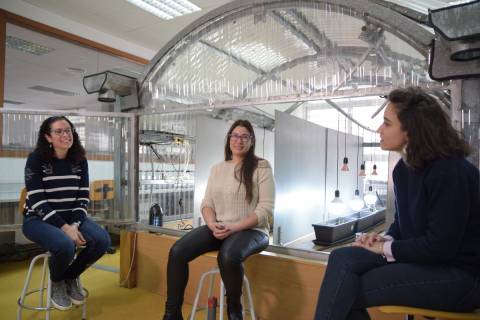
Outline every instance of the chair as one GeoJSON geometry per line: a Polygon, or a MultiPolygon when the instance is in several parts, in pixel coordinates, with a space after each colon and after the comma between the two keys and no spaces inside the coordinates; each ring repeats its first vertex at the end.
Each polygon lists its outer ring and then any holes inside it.
{"type": "Polygon", "coordinates": [[[18,207],[19,213],[23,215],[25,207],[26,198],[27,196],[27,192],[26,187],[23,187],[20,194],[19,203],[18,207]]]}
{"type": "MultiPolygon", "coordinates": [[[[210,281],[208,289],[208,297],[212,297],[213,286],[216,274],[220,274],[220,270],[217,267],[205,272],[201,276],[198,284],[192,309],[189,319],[194,320],[195,316],[195,313],[201,310],[198,306],[200,295],[205,281],[208,276],[210,276],[210,281]]],[[[244,275],[243,284],[244,282],[244,287],[247,293],[249,308],[243,310],[250,314],[252,320],[256,320],[255,313],[250,285],[249,281],[246,275],[244,275]]],[[[219,298],[220,296],[219,307],[219,319],[223,320],[224,314],[225,296],[226,292],[223,281],[220,278],[220,291],[219,298]]],[[[216,258],[218,254],[218,251],[206,253],[207,256],[216,258]]]]}
{"type": "Polygon", "coordinates": [[[114,180],[96,180],[90,183],[90,191],[91,209],[89,210],[91,214],[102,213],[106,212],[110,210],[108,206],[108,201],[114,199],[115,195],[114,188],[114,180]],[[102,204],[96,209],[95,204],[100,202],[102,204]]]}
{"type": "Polygon", "coordinates": [[[421,316],[433,319],[440,318],[438,319],[459,320],[480,320],[480,313],[465,313],[449,312],[427,309],[410,307],[402,306],[381,306],[378,308],[381,312],[391,314],[406,314],[406,320],[413,320],[415,316],[421,316]]]}
{"type": "MultiPolygon", "coordinates": [[[[31,260],[26,278],[21,295],[17,301],[18,306],[17,313],[17,320],[22,320],[22,313],[23,309],[26,309],[40,311],[45,311],[46,313],[45,319],[50,320],[50,311],[53,309],[51,301],[51,283],[50,274],[48,268],[48,260],[51,255],[49,252],[45,252],[36,256],[31,260]],[[40,286],[36,289],[28,291],[34,267],[37,261],[40,261],[43,260],[43,264],[41,276],[40,286]],[[37,292],[39,293],[39,301],[38,305],[34,306],[26,304],[25,299],[28,296],[37,292]],[[44,305],[44,291],[46,291],[46,302],[44,305]],[[45,276],[46,278],[47,285],[45,288],[45,276]]],[[[25,187],[24,187],[21,192],[19,200],[19,211],[23,214],[27,191],[25,187]]],[[[82,320],[86,320],[87,305],[86,300],[82,307],[82,320]]],[[[88,291],[79,284],[82,287],[86,298],[88,296],[88,291]]]]}

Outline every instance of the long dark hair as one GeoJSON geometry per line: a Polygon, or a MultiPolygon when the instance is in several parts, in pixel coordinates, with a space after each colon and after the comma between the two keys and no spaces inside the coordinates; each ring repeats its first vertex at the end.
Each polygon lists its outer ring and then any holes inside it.
{"type": "Polygon", "coordinates": [[[70,120],[64,116],[52,116],[43,121],[39,129],[38,138],[35,150],[44,160],[53,160],[55,153],[53,148],[50,144],[45,137],[45,135],[51,136],[51,127],[54,122],[58,121],[63,120],[67,121],[71,128],[72,132],[73,139],[73,143],[69,150],[68,150],[66,159],[74,163],[79,163],[86,159],[85,154],[85,150],[81,144],[79,137],[76,131],[74,126],[70,120]]]}
{"type": "Polygon", "coordinates": [[[418,87],[409,87],[409,88],[393,90],[388,96],[388,100],[392,103],[396,111],[403,130],[407,132],[408,142],[406,148],[406,163],[416,169],[423,169],[427,163],[435,159],[446,158],[453,156],[467,156],[470,152],[470,148],[451,124],[449,116],[445,113],[436,100],[418,87]]]}
{"type": "Polygon", "coordinates": [[[253,128],[251,124],[248,120],[236,120],[232,125],[228,131],[226,139],[225,148],[225,161],[232,160],[232,152],[230,148],[230,136],[233,130],[237,127],[243,127],[247,129],[251,137],[251,146],[242,162],[239,174],[239,176],[235,176],[239,181],[245,185],[246,193],[246,198],[247,202],[251,203],[253,196],[253,173],[258,166],[258,162],[261,158],[256,157],[254,153],[255,149],[255,134],[253,128]]]}

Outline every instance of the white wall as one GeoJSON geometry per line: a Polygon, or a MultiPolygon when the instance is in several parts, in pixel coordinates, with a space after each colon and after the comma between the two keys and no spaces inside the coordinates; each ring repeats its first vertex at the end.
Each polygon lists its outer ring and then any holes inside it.
{"type": "MultiPolygon", "coordinates": [[[[326,210],[329,203],[333,200],[337,182],[337,172],[338,174],[338,186],[342,200],[347,203],[353,197],[356,186],[357,171],[356,154],[358,148],[357,137],[349,134],[346,135],[346,154],[349,159],[350,171],[345,172],[338,170],[345,154],[345,133],[339,133],[339,154],[337,160],[337,131],[323,127],[302,119],[277,111],[275,115],[276,123],[275,139],[276,182],[277,189],[274,225],[274,243],[285,245],[313,233],[312,224],[322,223],[330,218],[326,210]]],[[[343,215],[354,213],[347,208],[343,215]]],[[[361,187],[362,181],[358,180],[361,187]]]]}

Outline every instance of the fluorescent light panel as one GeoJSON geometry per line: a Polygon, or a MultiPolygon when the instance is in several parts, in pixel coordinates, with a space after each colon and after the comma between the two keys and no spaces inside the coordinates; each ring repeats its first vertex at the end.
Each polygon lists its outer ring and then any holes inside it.
{"type": "Polygon", "coordinates": [[[51,48],[38,44],[19,38],[13,36],[7,35],[6,38],[5,44],[7,48],[11,48],[14,49],[27,53],[33,54],[39,56],[46,54],[55,50],[55,49],[51,48]]]}
{"type": "Polygon", "coordinates": [[[163,19],[168,20],[184,15],[201,10],[199,7],[187,0],[125,0],[128,2],[142,9],[163,19]]]}

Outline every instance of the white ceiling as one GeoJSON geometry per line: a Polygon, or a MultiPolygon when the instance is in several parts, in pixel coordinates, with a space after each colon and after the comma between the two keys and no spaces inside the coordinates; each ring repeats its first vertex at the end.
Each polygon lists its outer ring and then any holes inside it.
{"type": "MultiPolygon", "coordinates": [[[[139,76],[144,69],[142,65],[121,59],[51,37],[18,26],[7,24],[7,36],[12,36],[54,49],[53,51],[41,56],[34,55],[10,48],[6,48],[5,89],[5,107],[12,109],[48,109],[79,110],[86,109],[95,111],[110,110],[111,106],[97,102],[97,94],[87,95],[82,84],[83,75],[112,70],[133,76],[139,76]],[[74,93],[74,96],[63,95],[50,92],[44,92],[30,89],[35,86],[40,86],[74,93]],[[68,67],[85,71],[74,72],[68,71],[68,67]]],[[[49,22],[42,21],[42,13],[46,12],[70,21],[72,25],[77,23],[145,48],[154,53],[186,26],[207,12],[229,2],[225,0],[194,0],[195,4],[202,8],[201,11],[171,20],[163,20],[134,6],[123,0],[16,0],[20,11],[13,12],[33,19],[48,24],[49,22]]],[[[0,7],[8,9],[9,3],[0,3],[0,7]]],[[[114,43],[102,43],[108,46],[116,47],[114,43]]],[[[89,34],[76,34],[83,37],[89,38],[89,34]]]]}
{"type": "Polygon", "coordinates": [[[96,29],[152,50],[157,51],[169,40],[182,29],[195,20],[206,13],[214,9],[232,1],[224,0],[191,0],[203,10],[170,20],[163,20],[123,0],[47,0],[21,0],[30,4],[79,23],[84,24],[96,29]]]}

